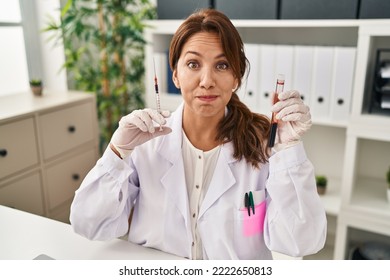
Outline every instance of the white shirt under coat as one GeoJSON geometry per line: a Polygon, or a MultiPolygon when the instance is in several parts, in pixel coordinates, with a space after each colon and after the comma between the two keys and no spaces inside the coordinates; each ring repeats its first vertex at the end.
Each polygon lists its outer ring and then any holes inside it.
{"type": "Polygon", "coordinates": [[[197,219],[201,205],[206,194],[215,169],[220,150],[220,146],[218,146],[209,151],[205,152],[193,146],[183,131],[182,146],[182,151],[185,174],[187,190],[189,198],[189,205],[192,217],[191,224],[192,233],[194,241],[192,247],[192,259],[202,259],[202,241],[197,226],[197,219]]]}
{"type": "MultiPolygon", "coordinates": [[[[233,143],[221,145],[212,176],[197,215],[197,231],[202,242],[202,258],[207,259],[272,259],[271,250],[296,257],[313,254],[323,248],[325,242],[327,225],[325,212],[316,190],[313,166],[307,158],[301,142],[296,145],[276,153],[269,158],[269,162],[256,169],[244,160],[239,161],[233,158],[233,143]],[[256,205],[261,203],[258,198],[266,197],[266,213],[262,230],[251,236],[243,236],[243,223],[250,219],[257,219],[256,215],[248,217],[243,205],[245,192],[253,191],[256,205]]],[[[129,241],[187,258],[192,258],[194,237],[193,233],[192,214],[190,208],[181,146],[182,142],[182,104],[168,120],[167,125],[172,128],[172,133],[151,140],[137,147],[127,159],[121,160],[109,147],[96,165],[88,174],[77,191],[71,207],[70,220],[74,231],[90,239],[99,240],[106,240],[122,236],[127,233],[129,241]],[[134,206],[134,211],[130,230],[128,231],[128,219],[130,211],[134,206]]]]}

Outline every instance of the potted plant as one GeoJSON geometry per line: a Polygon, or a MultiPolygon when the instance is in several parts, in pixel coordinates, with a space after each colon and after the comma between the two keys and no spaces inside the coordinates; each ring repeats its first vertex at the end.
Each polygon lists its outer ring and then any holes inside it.
{"type": "Polygon", "coordinates": [[[42,95],[42,91],[43,87],[42,80],[38,79],[32,79],[29,81],[30,87],[30,88],[35,96],[40,96],[42,95]]]}
{"type": "Polygon", "coordinates": [[[317,190],[318,194],[322,195],[325,194],[327,185],[327,177],[323,175],[316,175],[316,182],[317,190]]]}
{"type": "Polygon", "coordinates": [[[64,68],[68,71],[69,89],[91,92],[96,95],[97,103],[97,109],[100,127],[100,151],[104,150],[117,126],[120,118],[133,110],[144,107],[144,47],[147,42],[144,38],[143,33],[145,26],[144,20],[154,19],[157,15],[155,6],[148,0],[128,0],[124,1],[104,0],[67,0],[62,8],[60,24],[53,19],[48,24],[44,31],[56,33],[51,37],[65,46],[65,59],[64,68]]]}

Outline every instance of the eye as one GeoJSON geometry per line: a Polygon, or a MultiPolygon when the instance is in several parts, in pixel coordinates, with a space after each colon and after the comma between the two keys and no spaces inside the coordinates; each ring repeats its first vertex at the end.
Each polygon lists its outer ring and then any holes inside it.
{"type": "Polygon", "coordinates": [[[225,70],[229,69],[229,67],[228,63],[224,62],[221,62],[217,64],[216,68],[219,70],[225,70]]]}
{"type": "Polygon", "coordinates": [[[187,63],[187,66],[191,69],[195,69],[199,68],[199,64],[198,63],[194,61],[191,61],[187,63]]]}

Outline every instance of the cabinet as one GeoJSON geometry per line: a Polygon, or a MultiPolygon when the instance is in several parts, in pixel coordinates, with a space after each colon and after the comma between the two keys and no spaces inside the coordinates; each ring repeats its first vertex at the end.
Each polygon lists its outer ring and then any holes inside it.
{"type": "MultiPolygon", "coordinates": [[[[369,92],[372,86],[374,65],[376,49],[390,46],[390,20],[233,20],[245,44],[284,45],[324,49],[331,47],[336,49],[351,48],[355,50],[355,60],[352,72],[351,94],[344,104],[350,104],[345,118],[340,118],[332,114],[332,109],[326,114],[319,115],[314,112],[312,129],[303,137],[307,152],[315,167],[316,173],[328,175],[328,191],[322,198],[328,217],[328,235],[326,247],[315,256],[308,256],[308,258],[327,259],[348,259],[351,248],[356,244],[374,239],[380,239],[390,243],[390,204],[386,199],[385,171],[390,166],[390,116],[368,114],[367,105],[369,92]]],[[[154,56],[167,52],[172,35],[182,22],[178,20],[147,21],[148,27],[145,32],[147,42],[145,63],[146,73],[146,98],[148,107],[155,108],[154,77],[154,56]]],[[[161,105],[163,109],[174,110],[182,101],[180,95],[161,92],[161,105]]],[[[255,111],[269,115],[269,112],[246,101],[253,100],[253,96],[249,98],[244,94],[239,97],[255,111]]],[[[316,101],[314,92],[309,92],[306,100],[310,100],[310,106],[316,101]]],[[[334,85],[334,79],[323,86],[331,89],[334,85]]],[[[260,92],[260,99],[268,96],[260,92]]],[[[290,76],[294,77],[294,66],[290,76]]],[[[313,91],[312,83],[309,88],[313,91]]]]}
{"type": "Polygon", "coordinates": [[[80,92],[45,92],[42,97],[35,97],[29,92],[0,97],[0,204],[15,208],[69,223],[69,210],[74,193],[87,173],[94,165],[99,156],[98,143],[98,126],[95,99],[94,95],[80,92]]]}

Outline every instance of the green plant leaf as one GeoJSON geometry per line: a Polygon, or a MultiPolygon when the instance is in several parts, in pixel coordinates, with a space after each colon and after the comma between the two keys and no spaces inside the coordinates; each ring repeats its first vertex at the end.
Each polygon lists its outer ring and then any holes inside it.
{"type": "Polygon", "coordinates": [[[72,5],[73,0],[68,0],[63,8],[61,12],[61,18],[64,17],[67,12],[72,5]]]}
{"type": "Polygon", "coordinates": [[[57,23],[54,19],[50,19],[44,31],[53,33],[51,40],[63,43],[65,51],[65,62],[62,68],[67,70],[70,89],[92,92],[96,95],[98,116],[101,135],[101,147],[105,147],[109,141],[113,132],[116,127],[121,116],[144,106],[144,46],[146,42],[143,36],[144,25],[143,21],[156,18],[156,8],[147,0],[68,0],[61,11],[61,22],[57,23]],[[106,78],[108,83],[108,91],[103,95],[103,82],[106,78]],[[102,8],[102,17],[103,29],[99,24],[99,12],[102,8]]]}

